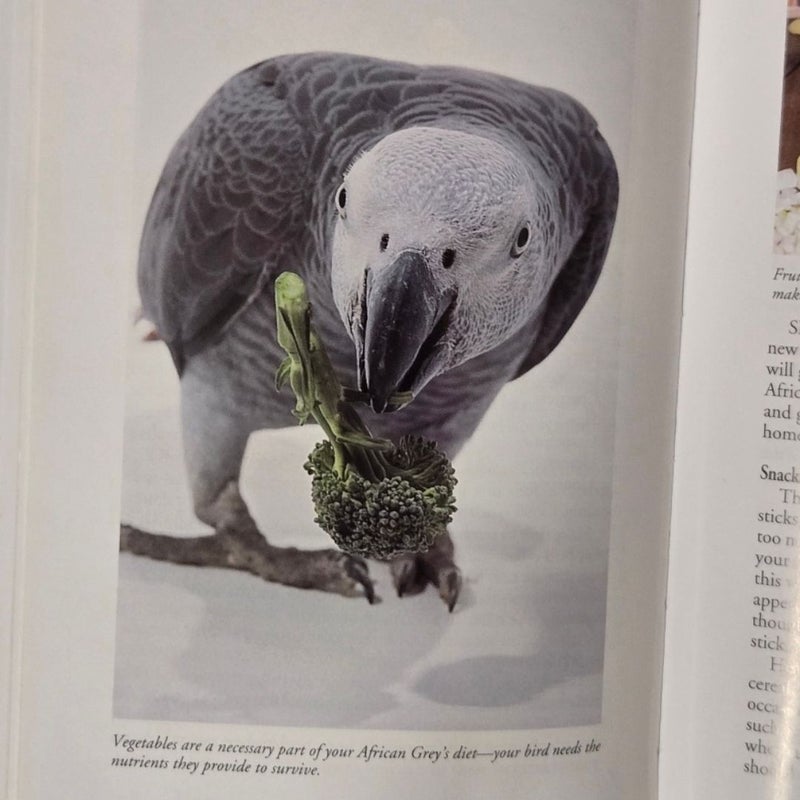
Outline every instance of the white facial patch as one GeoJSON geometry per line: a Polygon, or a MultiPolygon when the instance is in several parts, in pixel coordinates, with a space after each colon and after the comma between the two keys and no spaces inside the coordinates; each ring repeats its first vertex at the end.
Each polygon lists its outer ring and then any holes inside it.
{"type": "Polygon", "coordinates": [[[533,182],[514,153],[494,140],[459,131],[421,127],[396,132],[386,137],[356,162],[346,179],[352,186],[347,199],[353,203],[353,214],[371,224],[383,219],[394,221],[401,231],[419,228],[459,239],[473,237],[488,238],[524,213],[526,205],[530,207],[533,182]]]}

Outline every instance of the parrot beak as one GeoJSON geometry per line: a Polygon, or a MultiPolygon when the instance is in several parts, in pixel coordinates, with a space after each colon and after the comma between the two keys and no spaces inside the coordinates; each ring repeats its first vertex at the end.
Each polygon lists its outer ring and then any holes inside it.
{"type": "Polygon", "coordinates": [[[417,391],[432,377],[434,356],[447,327],[448,318],[455,301],[455,291],[444,292],[436,285],[429,266],[421,252],[408,250],[401,253],[392,264],[379,270],[367,270],[361,306],[361,319],[357,329],[357,344],[359,388],[369,396],[372,409],[377,412],[393,411],[400,407],[394,400],[396,396],[417,391]]]}

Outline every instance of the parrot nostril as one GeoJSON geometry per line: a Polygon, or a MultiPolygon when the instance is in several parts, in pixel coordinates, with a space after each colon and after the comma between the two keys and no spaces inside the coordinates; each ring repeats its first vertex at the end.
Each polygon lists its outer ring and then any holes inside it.
{"type": "Polygon", "coordinates": [[[389,233],[384,233],[380,240],[380,250],[381,252],[385,251],[388,245],[389,241],[389,233]]]}
{"type": "Polygon", "coordinates": [[[441,262],[443,267],[448,270],[454,263],[456,254],[454,250],[450,249],[446,249],[442,254],[441,262]]]}

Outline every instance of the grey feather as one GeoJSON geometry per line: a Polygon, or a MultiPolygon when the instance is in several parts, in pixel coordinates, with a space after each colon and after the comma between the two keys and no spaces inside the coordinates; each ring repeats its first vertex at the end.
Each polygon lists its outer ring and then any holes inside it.
{"type": "Polygon", "coordinates": [[[344,336],[344,328],[334,315],[329,276],[333,197],[341,178],[356,157],[392,131],[425,124],[462,130],[476,128],[514,145],[543,168],[559,189],[560,213],[584,220],[580,240],[553,284],[548,304],[539,319],[524,330],[513,378],[542,360],[563,337],[589,296],[605,259],[616,209],[617,183],[613,159],[590,114],[578,103],[560,92],[534,87],[504,77],[451,67],[420,67],[355,56],[323,53],[283,56],[258,64],[232,78],[210,99],[174,147],[155,192],[144,228],[139,261],[139,283],[145,315],[155,324],[182,373],[188,359],[220,341],[247,309],[270,295],[274,277],[286,268],[304,274],[325,327],[344,336]]]}

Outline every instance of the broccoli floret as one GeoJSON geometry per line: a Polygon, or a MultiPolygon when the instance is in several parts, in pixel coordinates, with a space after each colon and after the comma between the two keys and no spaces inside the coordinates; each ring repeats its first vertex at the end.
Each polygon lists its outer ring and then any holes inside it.
{"type": "MultiPolygon", "coordinates": [[[[433,442],[414,436],[403,437],[397,445],[372,436],[351,403],[347,401],[322,344],[311,325],[311,310],[302,280],[293,273],[283,273],[275,283],[278,335],[278,341],[288,354],[277,373],[276,382],[279,388],[288,380],[296,395],[295,415],[302,425],[311,415],[321,426],[329,439],[314,448],[304,468],[312,475],[312,496],[317,522],[343,550],[352,554],[386,559],[398,554],[428,550],[450,521],[455,510],[453,491],[456,481],[451,463],[433,442]]],[[[409,401],[408,396],[392,398],[397,405],[409,401]]]]}
{"type": "Polygon", "coordinates": [[[322,442],[314,448],[304,468],[312,475],[312,497],[317,514],[316,521],[344,551],[356,554],[385,559],[404,552],[420,552],[428,550],[450,520],[455,509],[453,491],[456,481],[451,463],[432,443],[419,437],[408,436],[402,438],[395,448],[381,453],[386,462],[387,476],[378,481],[365,479],[354,468],[346,468],[343,477],[334,469],[334,451],[330,442],[322,442]]]}

